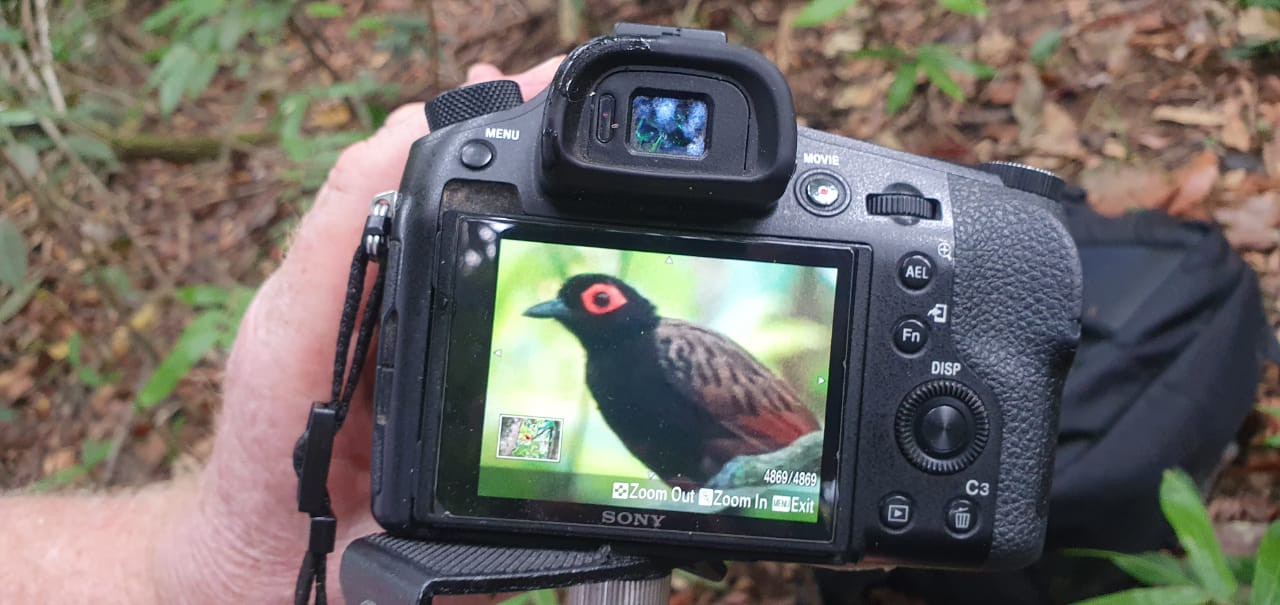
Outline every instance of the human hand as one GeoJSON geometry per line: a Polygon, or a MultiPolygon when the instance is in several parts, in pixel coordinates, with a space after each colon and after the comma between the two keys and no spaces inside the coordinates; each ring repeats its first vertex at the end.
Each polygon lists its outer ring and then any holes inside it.
{"type": "MultiPolygon", "coordinates": [[[[411,144],[427,132],[422,103],[397,108],[376,135],[344,150],[295,234],[286,260],[258,291],[241,324],[227,367],[223,387],[223,405],[210,462],[173,515],[172,527],[160,535],[155,551],[158,594],[166,602],[291,602],[295,579],[308,539],[308,519],[296,509],[296,479],[292,465],[292,448],[305,423],[312,401],[328,400],[337,323],[343,303],[350,260],[374,194],[397,187],[411,144]]],[[[331,596],[340,597],[336,572],[340,555],[352,540],[380,530],[370,514],[371,380],[364,380],[353,400],[344,428],[336,438],[328,484],[338,524],[337,546],[330,560],[331,596]]],[[[558,56],[510,79],[517,81],[526,100],[547,86],[560,62],[558,56]]],[[[468,70],[468,84],[506,77],[493,65],[479,64],[468,70]]]]}

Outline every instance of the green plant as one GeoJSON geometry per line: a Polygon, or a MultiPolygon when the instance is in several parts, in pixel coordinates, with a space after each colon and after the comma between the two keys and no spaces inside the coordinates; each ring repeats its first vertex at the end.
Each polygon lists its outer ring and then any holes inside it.
{"type": "Polygon", "coordinates": [[[556,591],[551,589],[545,589],[521,594],[501,602],[499,605],[558,605],[559,601],[556,591]]]}
{"type": "Polygon", "coordinates": [[[1255,557],[1241,560],[1226,557],[1222,551],[1199,493],[1191,479],[1182,470],[1168,470],[1163,477],[1159,494],[1161,507],[1185,554],[1185,560],[1164,552],[1133,554],[1087,549],[1068,549],[1067,554],[1108,560],[1147,587],[1132,589],[1083,601],[1089,605],[1202,605],[1206,604],[1221,605],[1243,604],[1256,605],[1280,605],[1280,521],[1271,524],[1265,533],[1255,557]]]}
{"type": "Polygon", "coordinates": [[[57,471],[35,483],[32,487],[33,492],[42,492],[68,484],[87,474],[104,461],[110,454],[113,446],[110,440],[101,440],[85,439],[81,444],[80,463],[70,467],[57,471]]]}
{"type": "Polygon", "coordinates": [[[36,276],[28,277],[27,249],[21,232],[8,220],[0,218],[0,324],[3,324],[19,312],[34,293],[41,282],[36,276]]]}
{"type": "Polygon", "coordinates": [[[246,37],[264,45],[278,37],[286,24],[295,3],[291,1],[271,2],[252,2],[248,0],[174,0],[147,17],[142,24],[144,30],[165,35],[172,41],[159,55],[159,60],[147,83],[158,91],[161,111],[166,115],[172,112],[184,98],[197,96],[206,90],[220,67],[225,65],[240,77],[248,76],[257,54],[235,52],[246,37]]]}
{"type": "MultiPolygon", "coordinates": [[[[1280,419],[1280,407],[1260,407],[1256,408],[1263,413],[1275,418],[1280,419]]],[[[1280,434],[1276,434],[1266,438],[1265,443],[1268,447],[1275,448],[1280,448],[1280,434]]]]}
{"type": "Polygon", "coordinates": [[[955,80],[951,74],[962,74],[986,80],[996,75],[994,69],[980,62],[970,61],[957,56],[950,47],[943,45],[925,45],[913,50],[906,50],[895,47],[862,50],[855,53],[853,57],[883,60],[895,66],[895,76],[886,96],[886,110],[892,113],[899,111],[909,102],[915,92],[919,75],[923,74],[927,80],[945,94],[958,101],[963,101],[966,97],[963,89],[955,80]]]}
{"type": "Polygon", "coordinates": [[[253,289],[240,286],[228,288],[211,285],[184,287],[176,291],[176,298],[200,311],[195,318],[186,326],[171,350],[158,365],[136,395],[135,408],[141,410],[149,409],[160,403],[172,393],[181,379],[207,354],[215,348],[229,350],[233,342],[242,316],[253,296],[253,289]]]}
{"type": "Polygon", "coordinates": [[[79,333],[73,333],[68,342],[67,359],[78,379],[84,385],[93,389],[97,389],[111,384],[119,380],[122,374],[118,371],[104,373],[97,368],[85,363],[81,357],[82,338],[79,333]]]}
{"type": "Polygon", "coordinates": [[[1029,58],[1035,66],[1042,68],[1046,65],[1051,57],[1055,54],[1061,43],[1063,32],[1062,28],[1052,28],[1040,34],[1032,44],[1029,50],[1029,58]]]}
{"type": "MultiPolygon", "coordinates": [[[[895,76],[886,96],[886,111],[895,113],[904,107],[914,94],[919,75],[923,74],[929,83],[957,101],[965,100],[964,90],[954,79],[953,74],[961,74],[983,79],[992,78],[996,73],[994,69],[982,63],[960,58],[948,45],[930,44],[914,48],[887,47],[866,49],[853,53],[854,58],[883,60],[894,67],[895,76]]],[[[810,0],[793,21],[796,27],[814,27],[828,23],[856,4],[858,0],[810,0]]],[[[953,13],[974,16],[984,16],[989,12],[984,0],[938,0],[938,6],[953,13]]]]}

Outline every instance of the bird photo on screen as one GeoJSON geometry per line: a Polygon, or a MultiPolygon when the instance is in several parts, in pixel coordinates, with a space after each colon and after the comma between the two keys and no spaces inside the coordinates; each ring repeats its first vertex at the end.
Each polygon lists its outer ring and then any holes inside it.
{"type": "Polygon", "coordinates": [[[803,404],[793,389],[742,347],[724,335],[689,322],[659,316],[656,306],[624,281],[605,274],[582,274],[567,278],[555,298],[530,307],[523,314],[531,318],[554,318],[579,340],[586,353],[586,384],[607,424],[638,460],[669,485],[702,486],[734,457],[774,452],[821,428],[816,416],[803,404]]]}

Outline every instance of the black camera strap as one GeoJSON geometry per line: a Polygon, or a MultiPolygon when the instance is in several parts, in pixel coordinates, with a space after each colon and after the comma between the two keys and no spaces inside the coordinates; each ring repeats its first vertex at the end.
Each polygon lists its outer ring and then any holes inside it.
{"type": "Polygon", "coordinates": [[[382,194],[375,199],[360,242],[352,259],[336,344],[330,401],[313,403],[305,430],[296,443],[293,455],[293,466],[298,478],[298,509],[310,516],[309,544],[299,572],[295,592],[295,605],[306,605],[311,602],[312,585],[315,587],[315,604],[326,604],[326,559],[335,547],[336,523],[327,488],[327,481],[335,436],[344,422],[359,381],[377,320],[386,273],[380,267],[363,313],[359,313],[367,270],[371,264],[380,264],[385,257],[386,242],[390,229],[394,194],[382,194]],[[348,367],[348,355],[353,330],[358,332],[348,367]],[[355,325],[360,314],[358,330],[355,325]]]}

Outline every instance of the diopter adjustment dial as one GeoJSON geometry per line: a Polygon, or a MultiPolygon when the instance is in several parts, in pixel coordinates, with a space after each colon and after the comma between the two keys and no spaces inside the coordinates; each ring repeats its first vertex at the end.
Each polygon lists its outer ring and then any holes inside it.
{"type": "Polygon", "coordinates": [[[867,196],[867,210],[869,214],[911,217],[926,219],[937,219],[937,202],[923,196],[909,193],[875,193],[867,196]]]}
{"type": "Polygon", "coordinates": [[[433,131],[444,128],[452,124],[491,113],[502,111],[518,106],[523,102],[519,84],[510,80],[493,80],[456,89],[443,93],[426,103],[425,112],[429,127],[433,131]]]}
{"type": "Polygon", "coordinates": [[[895,416],[895,433],[898,444],[903,454],[913,465],[930,474],[952,474],[966,468],[976,460],[982,452],[989,438],[990,424],[985,405],[974,391],[962,383],[952,380],[934,380],[918,386],[909,393],[900,405],[895,416]]]}

